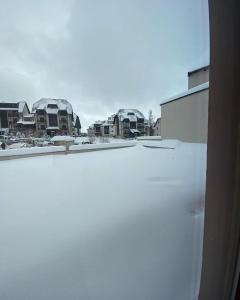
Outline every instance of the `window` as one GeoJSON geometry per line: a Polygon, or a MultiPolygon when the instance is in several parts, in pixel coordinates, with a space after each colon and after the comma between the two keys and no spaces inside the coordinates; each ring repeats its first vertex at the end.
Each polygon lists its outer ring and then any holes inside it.
{"type": "MultiPolygon", "coordinates": [[[[2,300],[45,299],[138,300],[189,300],[198,299],[203,227],[207,144],[208,84],[199,79],[197,68],[204,66],[204,79],[207,73],[208,53],[206,30],[208,18],[206,6],[208,0],[190,1],[119,1],[106,0],[103,4],[98,1],[61,1],[61,5],[55,1],[31,1],[31,5],[14,0],[14,11],[2,0],[4,15],[0,20],[5,35],[0,35],[0,42],[7,43],[1,49],[0,62],[2,79],[1,86],[2,99],[19,94],[38,98],[28,103],[30,109],[42,108],[37,119],[36,139],[25,138],[26,147],[34,142],[49,147],[20,149],[21,154],[29,153],[34,157],[1,162],[3,153],[0,148],[0,167],[2,178],[0,201],[1,215],[1,251],[4,258],[4,276],[0,294],[7,296],[2,300]],[[162,138],[150,136],[153,121],[162,116],[162,138]],[[89,132],[89,138],[72,137],[73,133],[80,135],[76,113],[80,117],[83,132],[89,132]],[[39,46],[44,45],[43,54],[34,43],[22,43],[33,36],[39,46]],[[12,76],[9,71],[14,70],[17,75],[29,74],[35,69],[34,76],[12,76]],[[24,20],[21,24],[21,38],[18,38],[18,20],[24,20]],[[188,76],[193,79],[188,90],[188,76]],[[5,37],[16,43],[14,48],[5,37]],[[113,126],[116,139],[110,134],[113,126]],[[25,87],[26,80],[32,84],[25,87]],[[182,93],[175,97],[175,91],[182,93]],[[60,97],[52,100],[46,97],[60,97]]],[[[229,139],[223,134],[218,152],[227,146],[229,139]]],[[[226,65],[225,80],[228,76],[228,59],[221,62],[226,65]]],[[[231,40],[233,32],[226,29],[231,40]]],[[[26,123],[25,127],[36,127],[26,123]]],[[[228,20],[229,15],[221,14],[228,20]]],[[[222,114],[222,118],[230,116],[222,114]]]]}
{"type": "Polygon", "coordinates": [[[136,122],[130,122],[130,129],[136,129],[136,122]]]}
{"type": "Polygon", "coordinates": [[[63,123],[67,123],[67,119],[65,118],[61,118],[61,122],[63,123]]]}
{"type": "Polygon", "coordinates": [[[56,114],[48,114],[49,124],[50,127],[57,127],[58,125],[58,119],[56,114]]]}
{"type": "Polygon", "coordinates": [[[55,109],[58,109],[58,105],[56,104],[49,104],[48,103],[47,108],[55,109]]]}
{"type": "Polygon", "coordinates": [[[99,126],[95,126],[95,129],[96,133],[100,133],[101,131],[101,127],[99,126]]]}
{"type": "Polygon", "coordinates": [[[109,133],[109,126],[104,126],[104,134],[108,135],[109,133]]]}
{"type": "Polygon", "coordinates": [[[45,110],[39,109],[37,111],[38,116],[39,115],[45,115],[45,110]]]}
{"type": "Polygon", "coordinates": [[[62,116],[67,116],[67,111],[65,110],[59,110],[59,115],[62,116]]]}

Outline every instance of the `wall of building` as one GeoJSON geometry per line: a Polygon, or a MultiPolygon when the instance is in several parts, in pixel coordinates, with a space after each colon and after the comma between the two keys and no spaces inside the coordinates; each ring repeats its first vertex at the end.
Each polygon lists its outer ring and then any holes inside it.
{"type": "Polygon", "coordinates": [[[153,131],[154,136],[161,136],[161,119],[159,118],[156,122],[154,126],[153,131]]]}
{"type": "Polygon", "coordinates": [[[204,68],[192,73],[190,72],[188,76],[188,89],[190,89],[204,83],[209,81],[209,67],[205,67],[207,68],[204,68]]]}
{"type": "Polygon", "coordinates": [[[208,115],[208,93],[209,95],[208,89],[197,93],[189,95],[183,98],[167,103],[161,105],[162,118],[161,119],[161,135],[163,139],[178,139],[185,142],[207,143],[207,137],[208,115]]]}

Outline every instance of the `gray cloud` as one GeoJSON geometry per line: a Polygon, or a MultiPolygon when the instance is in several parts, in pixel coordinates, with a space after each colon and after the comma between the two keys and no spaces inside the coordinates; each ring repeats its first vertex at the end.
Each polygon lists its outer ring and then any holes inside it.
{"type": "Polygon", "coordinates": [[[181,1],[145,0],[104,0],[100,1],[94,0],[63,1],[59,0],[27,1],[13,0],[8,2],[0,1],[1,8],[0,13],[0,76],[1,100],[12,100],[27,99],[30,105],[41,97],[56,97],[65,98],[72,102],[74,109],[80,116],[85,127],[96,119],[103,118],[109,114],[114,113],[118,108],[129,107],[135,107],[141,109],[146,115],[148,110],[153,108],[155,115],[159,114],[159,104],[164,98],[181,91],[187,87],[186,75],[189,70],[207,63],[209,59],[209,50],[208,13],[207,0],[185,0],[181,1]]]}

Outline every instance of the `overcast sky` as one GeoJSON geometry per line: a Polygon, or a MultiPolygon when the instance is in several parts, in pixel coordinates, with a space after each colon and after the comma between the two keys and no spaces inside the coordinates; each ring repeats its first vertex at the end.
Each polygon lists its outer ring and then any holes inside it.
{"type": "Polygon", "coordinates": [[[75,0],[30,0],[0,0],[0,101],[13,101],[26,100],[31,108],[33,103],[43,97],[62,98],[69,100],[79,117],[84,128],[96,120],[103,119],[109,115],[114,113],[120,108],[139,108],[147,118],[149,109],[152,109],[155,116],[159,116],[160,110],[159,103],[170,96],[183,91],[187,88],[187,72],[195,68],[209,63],[209,32],[207,0],[75,0]]]}

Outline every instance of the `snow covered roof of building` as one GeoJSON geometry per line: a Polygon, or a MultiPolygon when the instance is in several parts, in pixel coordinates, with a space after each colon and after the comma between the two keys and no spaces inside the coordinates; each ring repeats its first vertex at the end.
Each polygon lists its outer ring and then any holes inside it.
{"type": "Polygon", "coordinates": [[[67,100],[63,99],[56,99],[46,98],[42,98],[33,104],[32,112],[36,112],[36,110],[42,109],[40,110],[45,110],[49,113],[53,113],[53,111],[60,110],[66,110],[68,114],[72,114],[73,111],[72,106],[67,100]]]}
{"type": "Polygon", "coordinates": [[[125,119],[129,119],[129,121],[137,121],[138,117],[140,119],[145,119],[144,116],[139,110],[135,109],[119,109],[119,110],[116,115],[119,117],[120,121],[123,121],[125,119]]]}
{"type": "Polygon", "coordinates": [[[207,82],[192,88],[184,92],[174,96],[159,104],[162,105],[163,105],[180,99],[185,97],[202,91],[205,90],[209,89],[209,82],[207,82]]]}
{"type": "Polygon", "coordinates": [[[25,105],[26,105],[28,104],[24,101],[16,102],[9,102],[1,101],[0,104],[0,110],[14,110],[20,112],[18,113],[22,113],[24,109],[25,105]]]}

